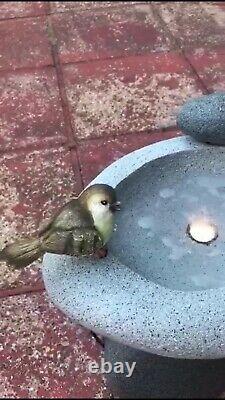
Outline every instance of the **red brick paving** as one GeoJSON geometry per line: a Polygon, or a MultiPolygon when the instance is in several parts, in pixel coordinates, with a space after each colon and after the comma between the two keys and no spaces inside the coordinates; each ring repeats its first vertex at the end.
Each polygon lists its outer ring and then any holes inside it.
{"type": "MultiPolygon", "coordinates": [[[[57,2],[50,2],[50,7],[52,12],[62,12],[71,11],[78,12],[82,11],[103,9],[109,11],[107,10],[116,7],[124,5],[122,6],[133,4],[137,4],[140,2],[136,1],[137,2],[127,1],[121,2],[97,1],[96,2],[90,1],[83,2],[77,1],[78,2],[70,1],[61,1],[57,2]]],[[[141,2],[142,4],[146,2],[141,2]]]]}
{"type": "Polygon", "coordinates": [[[0,21],[0,55],[1,53],[0,62],[0,70],[15,69],[25,67],[39,67],[53,64],[49,39],[47,33],[46,17],[42,17],[18,19],[13,19],[5,21],[4,20],[0,21]]]}
{"type": "Polygon", "coordinates": [[[131,57],[114,60],[97,61],[92,63],[71,64],[63,67],[65,82],[72,120],[74,137],[81,139],[95,137],[117,135],[124,133],[142,132],[162,128],[170,127],[175,125],[176,117],[179,108],[187,98],[198,96],[202,93],[185,59],[176,53],[152,53],[148,55],[131,57]]]}
{"type": "Polygon", "coordinates": [[[225,44],[225,10],[210,2],[166,2],[161,5],[155,5],[155,7],[164,22],[171,33],[176,39],[179,46],[185,49],[198,49],[202,48],[213,49],[217,47],[223,47],[225,44]]]}
{"type": "MultiPolygon", "coordinates": [[[[1,212],[0,229],[1,235],[0,244],[19,236],[34,234],[42,218],[49,216],[73,195],[77,194],[99,172],[112,162],[135,149],[180,134],[176,129],[176,113],[187,98],[197,96],[206,91],[224,90],[225,3],[197,2],[50,2],[1,2],[0,7],[0,145],[0,208],[1,212]]],[[[0,266],[1,327],[0,334],[0,397],[27,398],[109,398],[109,393],[101,376],[91,375],[86,371],[88,359],[100,360],[102,349],[88,331],[71,322],[50,304],[43,290],[39,262],[21,271],[12,271],[3,262],[0,266]]]]}
{"type": "Polygon", "coordinates": [[[220,2],[215,4],[218,5],[220,7],[225,7],[225,2],[221,2],[223,1],[220,2]]]}
{"type": "Polygon", "coordinates": [[[22,17],[35,16],[42,15],[46,13],[47,7],[46,2],[40,2],[36,1],[32,2],[18,1],[15,2],[11,1],[9,2],[1,2],[0,5],[0,20],[5,19],[13,18],[18,17],[16,18],[22,17]]]}
{"type": "Polygon", "coordinates": [[[0,151],[11,149],[22,148],[28,145],[41,145],[48,148],[48,142],[60,143],[65,142],[65,134],[63,112],[57,84],[57,79],[55,69],[51,67],[41,69],[25,71],[26,70],[8,71],[0,74],[0,89],[1,93],[0,104],[0,121],[1,125],[0,138],[0,151]]]}
{"type": "Polygon", "coordinates": [[[65,13],[53,15],[52,20],[55,32],[58,42],[60,58],[62,63],[74,62],[95,59],[110,58],[135,54],[146,53],[154,51],[167,51],[173,48],[171,39],[167,37],[154,16],[150,5],[140,4],[127,7],[118,6],[114,9],[106,11],[86,11],[85,13],[69,14],[65,13]]]}
{"type": "Polygon", "coordinates": [[[92,398],[108,394],[104,382],[99,374],[90,375],[88,368],[88,362],[100,359],[102,352],[101,346],[96,343],[89,331],[73,323],[54,307],[49,302],[45,295],[41,294],[17,296],[2,299],[0,312],[2,329],[0,335],[1,379],[0,384],[1,398],[92,398]]]}
{"type": "Polygon", "coordinates": [[[225,87],[225,48],[222,55],[220,51],[197,51],[194,53],[187,54],[188,59],[194,67],[203,82],[210,92],[216,91],[224,91],[225,87]]]}

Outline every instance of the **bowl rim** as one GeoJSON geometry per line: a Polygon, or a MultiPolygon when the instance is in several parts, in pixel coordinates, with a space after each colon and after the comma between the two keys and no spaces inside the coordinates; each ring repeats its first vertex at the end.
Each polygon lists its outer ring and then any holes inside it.
{"type": "MultiPolygon", "coordinates": [[[[156,354],[169,357],[194,359],[207,358],[221,358],[225,356],[225,287],[195,291],[174,290],[155,283],[144,278],[117,260],[113,260],[113,256],[109,256],[97,263],[82,260],[74,262],[74,257],[46,254],[43,261],[43,277],[46,288],[54,303],[75,321],[99,334],[103,335],[127,345],[156,354]],[[89,286],[90,305],[87,310],[87,299],[84,305],[81,300],[84,293],[87,276],[93,286],[89,286]],[[111,298],[107,297],[103,288],[108,287],[110,294],[112,281],[116,284],[111,298]],[[121,299],[123,306],[116,310],[112,299],[121,299]],[[73,287],[74,295],[72,302],[67,299],[71,296],[71,287],[73,287]],[[105,308],[107,304],[111,314],[105,314],[105,308]],[[131,315],[134,308],[136,313],[131,315]],[[129,291],[122,288],[129,287],[129,291]],[[140,325],[141,331],[137,330],[140,325]]],[[[212,149],[212,145],[197,142],[186,135],[154,143],[134,151],[114,162],[99,174],[88,186],[97,183],[105,183],[115,187],[123,180],[146,163],[161,157],[185,151],[190,151],[202,149],[212,149]]]]}
{"type": "Polygon", "coordinates": [[[145,164],[152,161],[165,156],[170,155],[184,151],[190,151],[197,150],[205,148],[212,148],[212,145],[207,144],[198,142],[186,135],[182,136],[168,139],[145,146],[139,149],[135,150],[124,156],[115,161],[107,167],[94,178],[86,187],[90,186],[97,183],[103,183],[108,184],[115,188],[120,183],[130,175],[145,164]]]}

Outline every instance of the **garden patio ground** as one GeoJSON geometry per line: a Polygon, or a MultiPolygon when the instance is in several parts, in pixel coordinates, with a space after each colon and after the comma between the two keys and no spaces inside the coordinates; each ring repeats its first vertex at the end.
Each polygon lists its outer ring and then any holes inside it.
{"type": "MultiPolygon", "coordinates": [[[[63,204],[81,191],[85,185],[109,164],[131,151],[154,142],[177,136],[181,134],[176,128],[176,116],[180,106],[188,99],[212,92],[225,90],[225,2],[131,2],[1,2],[0,7],[0,192],[0,247],[13,238],[34,233],[42,219],[49,217],[63,204]]],[[[48,300],[41,277],[40,262],[20,271],[11,271],[3,262],[0,267],[1,326],[0,331],[0,398],[107,398],[111,395],[104,379],[100,374],[90,374],[87,369],[88,360],[97,361],[104,355],[104,344],[96,340],[91,332],[73,323],[56,309],[48,300]]]]}

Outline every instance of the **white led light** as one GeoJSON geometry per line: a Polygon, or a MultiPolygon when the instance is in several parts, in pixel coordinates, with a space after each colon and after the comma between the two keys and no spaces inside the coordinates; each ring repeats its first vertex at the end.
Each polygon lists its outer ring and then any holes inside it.
{"type": "Polygon", "coordinates": [[[189,224],[187,228],[187,232],[192,239],[199,243],[202,243],[207,244],[211,242],[216,239],[218,235],[218,231],[216,226],[210,222],[204,219],[196,219],[196,220],[189,224]]]}

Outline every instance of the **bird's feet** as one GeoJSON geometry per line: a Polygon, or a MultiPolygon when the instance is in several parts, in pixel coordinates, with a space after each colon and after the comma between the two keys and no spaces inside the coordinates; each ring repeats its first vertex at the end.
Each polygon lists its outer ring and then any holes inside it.
{"type": "Polygon", "coordinates": [[[102,248],[98,250],[94,253],[94,256],[99,259],[104,258],[107,256],[108,250],[105,246],[104,248],[102,248]]]}

